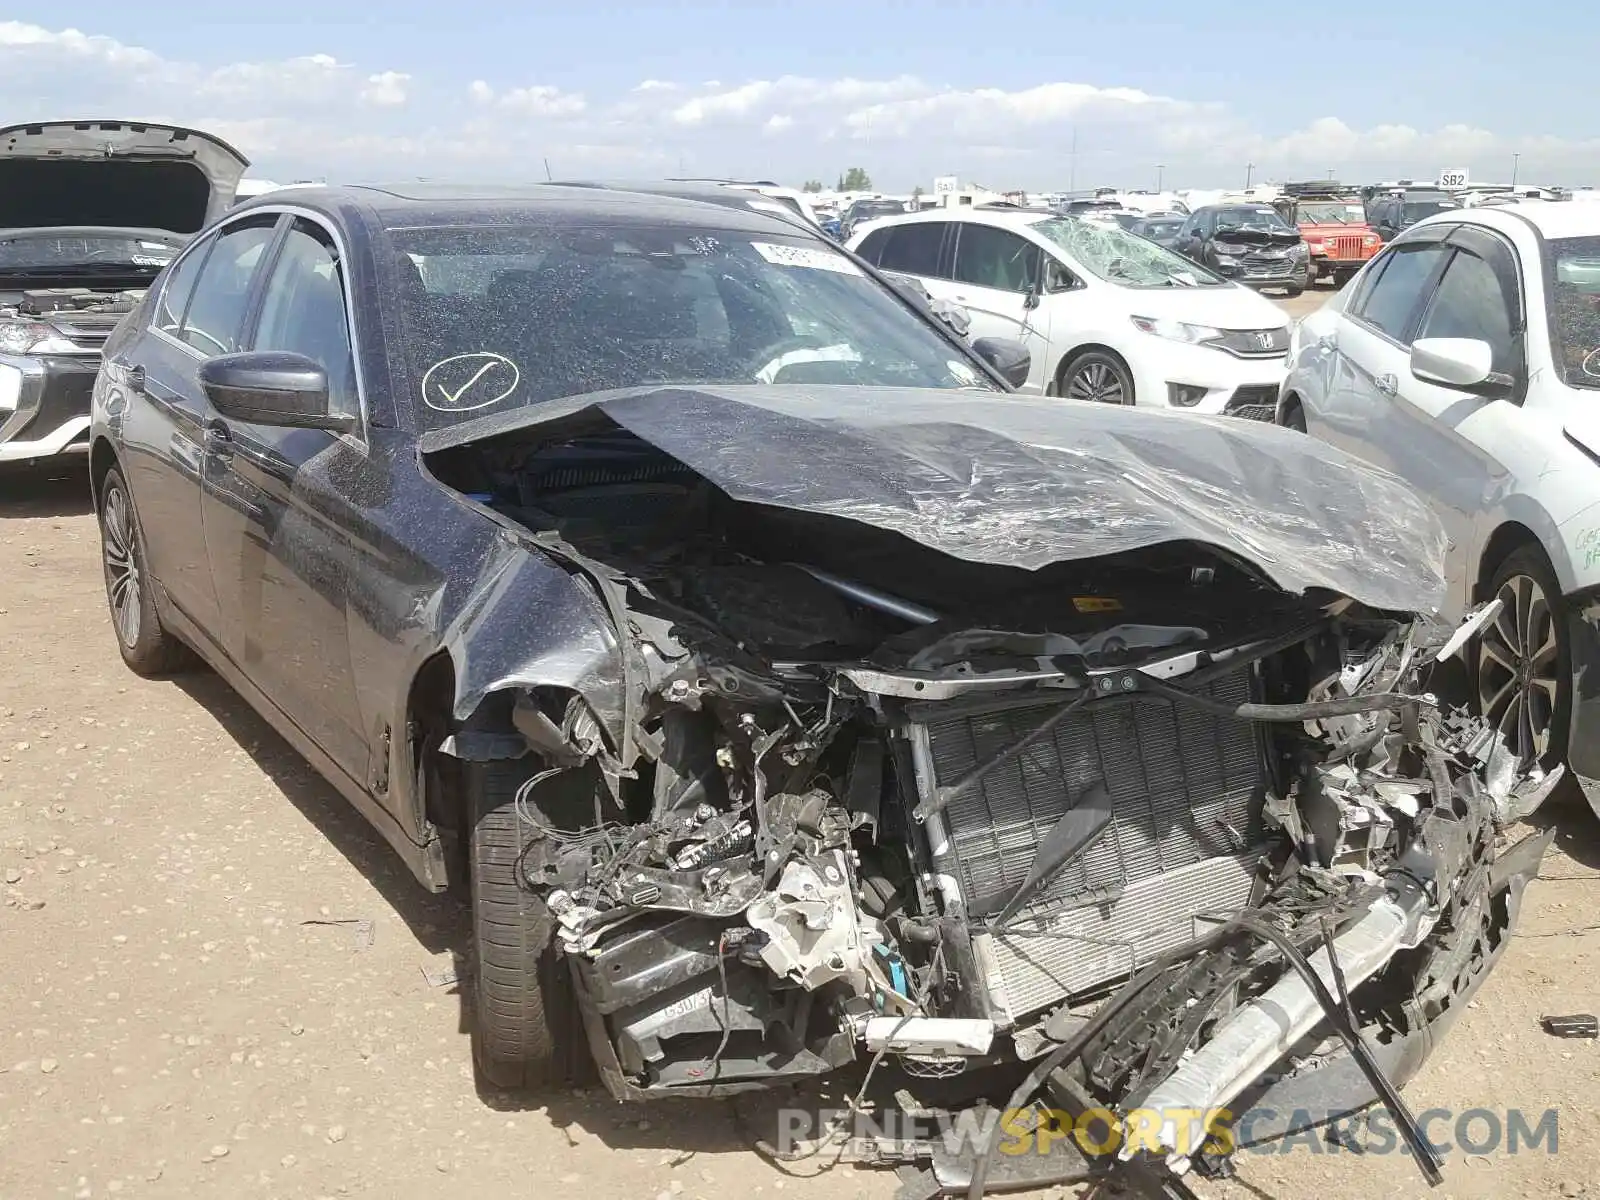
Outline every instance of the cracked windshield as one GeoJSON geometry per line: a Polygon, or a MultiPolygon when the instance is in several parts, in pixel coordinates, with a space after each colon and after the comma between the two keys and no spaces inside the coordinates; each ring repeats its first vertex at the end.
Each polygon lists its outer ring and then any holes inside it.
{"type": "Polygon", "coordinates": [[[1124,286],[1140,288],[1224,286],[1226,281],[1192,261],[1116,225],[1070,217],[1056,217],[1034,222],[1031,228],[1065,251],[1072,261],[1098,278],[1124,286]]]}

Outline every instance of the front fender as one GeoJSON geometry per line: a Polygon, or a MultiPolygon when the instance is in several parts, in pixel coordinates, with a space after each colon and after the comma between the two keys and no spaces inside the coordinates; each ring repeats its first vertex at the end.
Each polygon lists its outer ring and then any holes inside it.
{"type": "Polygon", "coordinates": [[[465,604],[444,632],[440,646],[452,657],[455,679],[452,713],[457,721],[468,720],[490,693],[510,688],[559,687],[580,693],[616,743],[621,741],[625,691],[623,657],[616,628],[592,582],[510,539],[498,540],[465,604]]]}

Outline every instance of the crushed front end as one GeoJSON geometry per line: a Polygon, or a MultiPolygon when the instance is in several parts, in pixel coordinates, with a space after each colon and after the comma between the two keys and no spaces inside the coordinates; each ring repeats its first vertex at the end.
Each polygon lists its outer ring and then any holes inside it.
{"type": "MultiPolygon", "coordinates": [[[[463,479],[591,581],[618,622],[630,683],[616,712],[597,712],[578,690],[528,688],[517,694],[511,723],[547,767],[524,788],[522,880],[554,913],[600,1075],[618,1099],[725,1095],[891,1058],[908,1074],[949,1076],[1020,1063],[1063,1104],[1113,1113],[1231,1110],[1299,1089],[1331,1116],[1392,1099],[1498,958],[1546,839],[1508,846],[1510,828],[1540,805],[1559,777],[1515,761],[1491,729],[1432,694],[1438,664],[1462,653],[1491,611],[1455,630],[1324,587],[1286,588],[1231,550],[1176,539],[1028,569],[962,559],[929,546],[935,536],[968,537],[979,518],[900,534],[880,507],[872,524],[790,504],[752,503],[737,488],[609,428],[532,445],[513,439],[430,464],[463,479]]],[[[1196,1159],[1187,1131],[1156,1126],[1137,1155],[1172,1178],[1196,1159]]],[[[939,1189],[983,1187],[983,1155],[925,1150],[939,1189]]],[[[1413,563],[1398,542],[1345,555],[1345,563],[1413,563]]],[[[1193,427],[1232,443],[1275,435],[1220,421],[1193,427]]],[[[1398,576],[1363,579],[1373,598],[1405,590],[1398,576]]],[[[1416,518],[1396,492],[1391,521],[1402,539],[1416,518]]],[[[989,524],[990,535],[1024,544],[1021,519],[989,524]]],[[[1303,472],[1341,488],[1356,468],[1303,472]]],[[[1280,526],[1298,536],[1318,526],[1298,515],[1280,526]]]]}

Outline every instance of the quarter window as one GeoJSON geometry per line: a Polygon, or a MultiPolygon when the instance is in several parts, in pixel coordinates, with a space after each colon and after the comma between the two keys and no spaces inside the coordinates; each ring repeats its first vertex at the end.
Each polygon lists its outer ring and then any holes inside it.
{"type": "Polygon", "coordinates": [[[1038,246],[1011,232],[974,222],[961,225],[956,251],[953,277],[958,281],[1003,291],[1022,293],[1037,285],[1042,252],[1038,246]]]}
{"type": "Polygon", "coordinates": [[[1458,249],[1446,267],[1418,337],[1439,338],[1467,338],[1485,341],[1492,347],[1494,370],[1502,372],[1513,370],[1515,354],[1512,316],[1498,278],[1489,264],[1474,254],[1458,249]]]}
{"type": "Polygon", "coordinates": [[[182,329],[181,340],[208,356],[230,353],[236,351],[252,279],[261,257],[273,235],[275,221],[274,217],[265,221],[231,228],[217,239],[200,272],[182,329]]]}
{"type": "Polygon", "coordinates": [[[284,351],[302,354],[323,366],[328,375],[330,407],[337,412],[351,414],[359,412],[349,325],[344,299],[341,268],[335,248],[325,233],[313,223],[297,219],[288,231],[264,290],[261,312],[253,348],[262,351],[284,351]]]}
{"type": "Polygon", "coordinates": [[[882,268],[924,277],[940,277],[940,254],[946,226],[944,222],[918,222],[895,226],[869,234],[868,243],[877,238],[880,256],[875,263],[882,268]]]}
{"type": "Polygon", "coordinates": [[[1352,314],[1402,344],[1409,344],[1409,327],[1423,300],[1425,287],[1433,275],[1445,248],[1437,243],[1395,247],[1381,271],[1352,308],[1352,314]]]}

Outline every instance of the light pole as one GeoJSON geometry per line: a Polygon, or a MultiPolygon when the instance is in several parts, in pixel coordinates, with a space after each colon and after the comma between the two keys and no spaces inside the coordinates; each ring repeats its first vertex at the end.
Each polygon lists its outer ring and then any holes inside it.
{"type": "Polygon", "coordinates": [[[1164,164],[1157,164],[1157,187],[1156,191],[1159,193],[1163,190],[1164,172],[1164,164]]]}
{"type": "Polygon", "coordinates": [[[1245,187],[1247,191],[1250,188],[1254,165],[1253,163],[1247,163],[1245,187]]]}
{"type": "Polygon", "coordinates": [[[1513,153],[1513,168],[1511,180],[1511,185],[1514,189],[1516,185],[1520,158],[1520,153],[1513,153]]]}

